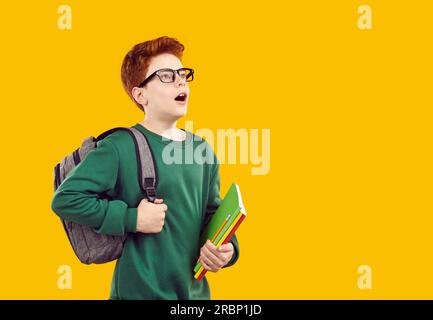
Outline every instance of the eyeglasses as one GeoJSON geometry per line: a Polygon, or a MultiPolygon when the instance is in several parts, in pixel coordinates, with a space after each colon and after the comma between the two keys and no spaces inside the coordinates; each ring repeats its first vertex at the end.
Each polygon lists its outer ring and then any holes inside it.
{"type": "Polygon", "coordinates": [[[159,78],[161,82],[166,83],[170,83],[175,81],[176,77],[175,78],[176,73],[178,74],[181,79],[186,80],[186,82],[189,82],[193,80],[194,76],[194,70],[190,68],[181,68],[177,70],[175,70],[168,68],[163,68],[165,69],[160,69],[154,72],[150,75],[143,81],[142,81],[138,87],[144,87],[155,75],[159,78]]]}

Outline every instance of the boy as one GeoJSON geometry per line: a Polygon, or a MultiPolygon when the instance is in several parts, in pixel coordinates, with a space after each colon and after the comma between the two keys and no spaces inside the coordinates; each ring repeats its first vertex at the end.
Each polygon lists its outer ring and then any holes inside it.
{"type": "Polygon", "coordinates": [[[220,204],[219,188],[220,184],[218,160],[207,142],[187,131],[176,127],[177,120],[186,114],[189,94],[188,82],[193,79],[193,69],[183,68],[181,61],[184,46],[173,38],[161,37],[134,46],[124,58],[121,71],[122,83],[129,96],[145,114],[145,119],[133,126],[146,136],[154,157],[157,177],[156,199],[154,203],[148,202],[139,185],[134,143],[127,132],[119,131],[98,142],[98,146],[72,171],[55,192],[51,205],[54,212],[63,219],[91,226],[99,233],[118,235],[128,234],[121,257],[117,260],[112,281],[110,299],[210,299],[210,290],[205,276],[200,282],[194,279],[192,270],[199,256],[205,270],[214,272],[234,264],[239,257],[239,248],[236,236],[218,249],[209,241],[199,249],[200,233],[220,204]],[[168,160],[167,149],[181,155],[189,148],[194,150],[198,147],[206,152],[208,161],[194,161],[189,163],[168,160]]]}

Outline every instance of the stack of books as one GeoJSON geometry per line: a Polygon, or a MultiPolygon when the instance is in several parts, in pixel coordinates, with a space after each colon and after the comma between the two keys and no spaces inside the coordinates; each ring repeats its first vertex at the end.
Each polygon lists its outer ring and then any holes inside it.
{"type": "MultiPolygon", "coordinates": [[[[233,183],[227,192],[222,202],[203,231],[200,238],[200,248],[205,244],[207,240],[210,240],[217,248],[224,244],[228,243],[235,232],[246,216],[246,211],[243,204],[241,194],[237,184],[233,183]]],[[[194,278],[199,281],[203,278],[207,271],[203,266],[199,260],[198,260],[194,269],[194,278]]]]}

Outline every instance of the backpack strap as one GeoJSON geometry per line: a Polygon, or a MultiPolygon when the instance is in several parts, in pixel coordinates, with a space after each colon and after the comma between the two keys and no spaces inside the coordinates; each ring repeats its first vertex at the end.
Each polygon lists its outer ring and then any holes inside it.
{"type": "Polygon", "coordinates": [[[103,139],[109,135],[117,131],[125,131],[129,133],[133,140],[135,146],[137,163],[138,173],[138,182],[142,190],[146,195],[149,202],[154,202],[156,198],[156,189],[157,179],[155,167],[155,163],[152,152],[146,137],[138,130],[134,128],[117,127],[104,132],[95,139],[95,143],[96,142],[103,139]]]}
{"type": "Polygon", "coordinates": [[[109,135],[115,132],[120,130],[127,131],[129,132],[129,128],[121,127],[115,127],[117,128],[113,128],[102,133],[95,139],[95,142],[99,141],[103,139],[109,135]]]}
{"type": "Polygon", "coordinates": [[[134,137],[134,142],[136,145],[137,159],[139,159],[138,164],[139,182],[142,189],[146,194],[147,198],[150,202],[154,202],[156,198],[156,191],[157,177],[155,167],[155,162],[150,148],[147,139],[144,134],[132,127],[128,128],[134,137]]]}

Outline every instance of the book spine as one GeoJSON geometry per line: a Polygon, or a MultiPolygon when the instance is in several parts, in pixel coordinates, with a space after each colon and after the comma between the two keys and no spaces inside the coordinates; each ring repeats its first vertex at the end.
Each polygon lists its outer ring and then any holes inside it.
{"type": "Polygon", "coordinates": [[[233,222],[232,226],[229,228],[227,230],[224,234],[219,241],[216,246],[219,247],[223,244],[227,243],[227,239],[232,232],[234,228],[238,222],[243,216],[244,216],[240,211],[236,218],[233,222]]]}
{"type": "Polygon", "coordinates": [[[231,216],[228,222],[213,242],[213,243],[216,247],[220,241],[224,236],[226,234],[227,230],[232,229],[235,224],[236,219],[237,221],[238,216],[242,214],[240,210],[242,209],[240,208],[238,208],[236,212],[231,216]]]}

